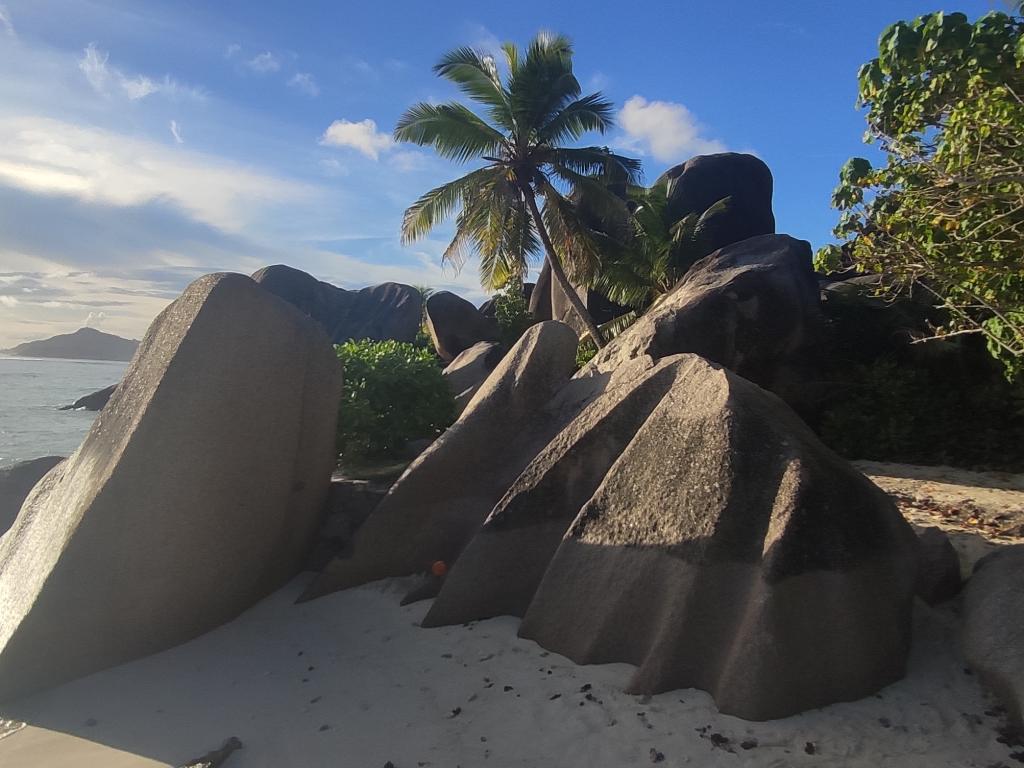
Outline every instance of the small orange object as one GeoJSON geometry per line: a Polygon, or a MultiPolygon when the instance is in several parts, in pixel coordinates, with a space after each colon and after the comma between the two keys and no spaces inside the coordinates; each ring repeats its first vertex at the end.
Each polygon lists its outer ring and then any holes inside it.
{"type": "Polygon", "coordinates": [[[439,577],[445,576],[448,570],[448,566],[444,561],[438,560],[433,563],[431,567],[431,572],[434,576],[439,577]]]}

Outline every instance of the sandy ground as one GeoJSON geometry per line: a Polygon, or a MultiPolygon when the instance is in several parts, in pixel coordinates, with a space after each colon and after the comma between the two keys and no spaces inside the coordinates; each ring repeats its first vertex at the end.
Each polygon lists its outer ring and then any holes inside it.
{"type": "MultiPolygon", "coordinates": [[[[632,669],[626,665],[578,666],[516,636],[517,620],[506,617],[459,627],[424,630],[417,625],[430,603],[399,607],[406,585],[400,580],[385,581],[299,605],[292,604],[310,576],[304,575],[231,623],[186,645],[79,680],[0,710],[0,767],[18,768],[152,768],[181,765],[238,736],[246,746],[226,761],[225,768],[380,768],[663,765],[668,766],[893,766],[1006,768],[1024,762],[1024,749],[999,742],[1000,712],[967,671],[957,651],[955,603],[937,610],[918,605],[914,646],[907,677],[873,697],[767,723],[751,723],[717,713],[709,695],[690,689],[644,698],[621,693],[632,669]]],[[[859,468],[892,496],[915,527],[938,526],[950,533],[966,576],[977,559],[998,546],[1024,542],[1024,476],[859,461],[859,468]]]]}
{"type": "Polygon", "coordinates": [[[977,559],[1001,546],[1024,543],[1024,476],[998,472],[976,472],[948,467],[925,467],[875,462],[855,462],[856,466],[895,499],[902,513],[916,527],[938,526],[946,531],[960,555],[963,574],[968,578],[977,559]]]}
{"type": "Polygon", "coordinates": [[[1010,748],[997,741],[998,714],[954,651],[955,618],[950,612],[919,608],[917,639],[907,678],[868,698],[766,723],[753,723],[718,714],[708,694],[685,689],[652,697],[629,696],[621,690],[631,674],[628,665],[577,666],[516,635],[517,619],[500,618],[458,627],[424,630],[417,626],[429,603],[401,607],[402,581],[384,581],[294,606],[308,576],[303,576],[224,627],[180,647],[67,684],[6,708],[2,716],[32,725],[0,740],[0,764],[6,768],[143,768],[156,765],[175,766],[221,745],[228,736],[238,736],[246,746],[229,759],[225,768],[379,768],[662,765],[727,766],[980,767],[1016,765],[1010,748]],[[105,754],[99,744],[121,751],[105,754]]]}

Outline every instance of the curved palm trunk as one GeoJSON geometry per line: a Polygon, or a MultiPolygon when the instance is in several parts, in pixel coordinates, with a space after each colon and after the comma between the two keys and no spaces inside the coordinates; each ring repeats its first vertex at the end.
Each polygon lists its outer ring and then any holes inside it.
{"type": "Polygon", "coordinates": [[[598,348],[603,348],[606,344],[603,336],[584,305],[576,291],[569,282],[544,225],[543,220],[532,191],[525,187],[522,191],[529,207],[540,237],[545,249],[551,269],[551,273],[598,348]]]}

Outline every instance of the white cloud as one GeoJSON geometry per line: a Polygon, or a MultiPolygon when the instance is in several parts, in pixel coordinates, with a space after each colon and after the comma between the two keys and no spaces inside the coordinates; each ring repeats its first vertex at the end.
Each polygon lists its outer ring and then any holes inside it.
{"type": "Polygon", "coordinates": [[[410,172],[424,170],[430,166],[429,158],[422,153],[410,150],[395,151],[390,157],[388,162],[392,167],[401,172],[410,172]]]}
{"type": "Polygon", "coordinates": [[[7,295],[0,295],[0,305],[11,308],[15,307],[19,304],[19,300],[15,297],[7,295]]]}
{"type": "Polygon", "coordinates": [[[79,67],[92,87],[99,92],[105,92],[110,77],[107,63],[110,54],[98,50],[93,42],[86,47],[82,58],[79,62],[79,67]]]}
{"type": "Polygon", "coordinates": [[[84,322],[84,327],[91,328],[99,328],[105,323],[108,318],[107,313],[102,311],[90,311],[87,316],[84,322]]]}
{"type": "Polygon", "coordinates": [[[381,152],[390,149],[393,145],[393,141],[390,135],[377,130],[377,124],[371,119],[365,119],[356,123],[342,119],[333,121],[319,140],[321,144],[330,146],[347,147],[355,149],[373,160],[377,160],[381,152]]]}
{"type": "Polygon", "coordinates": [[[174,139],[177,144],[183,144],[184,140],[181,134],[179,126],[176,120],[172,119],[169,125],[170,131],[174,139]]]}
{"type": "Polygon", "coordinates": [[[289,86],[297,89],[311,97],[319,96],[320,90],[318,86],[311,74],[299,72],[295,74],[288,82],[289,86]]]}
{"type": "Polygon", "coordinates": [[[262,74],[279,71],[280,67],[280,61],[269,51],[258,54],[246,63],[249,68],[256,73],[262,74]]]}
{"type": "Polygon", "coordinates": [[[176,204],[202,222],[229,231],[241,231],[261,214],[255,209],[260,203],[300,201],[311,195],[311,186],[239,166],[217,157],[182,149],[171,149],[166,144],[46,118],[16,117],[0,119],[0,181],[32,192],[71,195],[81,200],[119,206],[132,206],[162,200],[176,204]]]}
{"type": "Polygon", "coordinates": [[[232,58],[241,51],[241,46],[236,43],[232,43],[227,46],[224,53],[224,59],[230,59],[232,58]]]}
{"type": "Polygon", "coordinates": [[[91,86],[97,93],[108,95],[113,91],[122,95],[133,101],[139,100],[156,93],[174,97],[185,96],[198,99],[205,98],[200,90],[183,85],[166,75],[162,80],[155,80],[143,75],[127,75],[109,64],[109,53],[98,49],[94,43],[89,43],[77,65],[91,86]]]}
{"type": "Polygon", "coordinates": [[[724,142],[702,136],[703,127],[683,104],[663,101],[650,101],[637,94],[628,99],[618,115],[618,123],[625,132],[620,145],[633,151],[649,153],[657,160],[667,162],[681,162],[694,155],[727,151],[724,142]]]}
{"type": "Polygon", "coordinates": [[[5,34],[12,37],[15,36],[15,29],[10,14],[5,5],[0,4],[0,27],[2,27],[5,34]]]}
{"type": "Polygon", "coordinates": [[[146,97],[160,90],[160,86],[149,78],[144,76],[137,76],[133,78],[122,78],[120,82],[120,86],[129,99],[136,100],[146,97]]]}

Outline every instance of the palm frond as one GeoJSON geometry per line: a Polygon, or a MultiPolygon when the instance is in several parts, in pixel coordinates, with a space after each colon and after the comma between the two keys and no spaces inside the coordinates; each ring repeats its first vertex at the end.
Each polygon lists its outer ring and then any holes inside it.
{"type": "Polygon", "coordinates": [[[572,188],[572,196],[586,213],[602,222],[616,227],[620,226],[627,220],[629,213],[625,200],[613,193],[601,178],[578,173],[560,164],[551,163],[550,168],[552,173],[572,188]]]}
{"type": "Polygon", "coordinates": [[[589,131],[605,132],[614,126],[614,105],[598,92],[575,100],[556,113],[538,132],[538,140],[545,143],[558,144],[567,140],[575,140],[589,131]]]}
{"type": "Polygon", "coordinates": [[[464,203],[468,195],[475,193],[479,185],[485,184],[488,179],[502,171],[489,166],[469,173],[464,176],[428,191],[407,209],[403,217],[401,239],[402,243],[406,244],[419,239],[425,235],[437,224],[450,216],[457,206],[464,203]]]}
{"type": "Polygon", "coordinates": [[[506,42],[500,45],[505,56],[506,62],[510,76],[515,74],[519,65],[519,51],[515,44],[510,42],[506,42]]]}
{"type": "Polygon", "coordinates": [[[509,131],[513,129],[511,108],[508,94],[502,82],[494,58],[468,47],[462,47],[447,53],[434,67],[434,72],[456,84],[461,91],[471,98],[488,107],[488,112],[493,120],[503,128],[509,131]]]}
{"type": "Polygon", "coordinates": [[[488,124],[466,107],[457,103],[438,104],[419,103],[407,110],[399,120],[394,131],[394,140],[408,142],[423,146],[432,146],[441,156],[461,162],[485,155],[496,155],[500,153],[505,141],[503,134],[488,124]]]}
{"type": "Polygon", "coordinates": [[[628,187],[638,184],[642,177],[642,164],[640,160],[616,154],[604,147],[594,147],[574,148],[556,147],[549,150],[544,156],[545,161],[560,165],[580,175],[593,176],[601,176],[608,184],[622,184],[628,187]]]}
{"type": "Polygon", "coordinates": [[[547,179],[541,179],[538,184],[538,190],[543,198],[542,217],[550,238],[558,253],[568,276],[575,284],[590,284],[599,271],[602,255],[615,247],[614,241],[603,233],[588,226],[581,216],[575,203],[564,197],[547,179]]]}
{"type": "Polygon", "coordinates": [[[565,36],[540,34],[528,45],[525,58],[519,61],[515,73],[509,75],[508,90],[520,140],[532,140],[540,129],[568,104],[579,97],[582,89],[572,70],[572,44],[565,36]]]}

